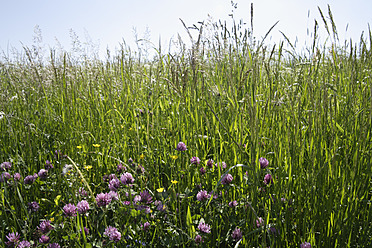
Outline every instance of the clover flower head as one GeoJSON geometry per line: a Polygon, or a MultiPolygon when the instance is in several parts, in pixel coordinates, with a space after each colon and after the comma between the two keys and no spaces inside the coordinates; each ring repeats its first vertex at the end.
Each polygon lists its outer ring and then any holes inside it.
{"type": "Polygon", "coordinates": [[[54,168],[52,163],[48,160],[46,160],[45,165],[45,169],[48,170],[53,169],[54,168]]]}
{"type": "Polygon", "coordinates": [[[105,230],[104,235],[108,237],[110,241],[114,241],[115,243],[119,242],[121,238],[121,234],[117,229],[117,228],[110,226],[108,226],[105,230]]]}
{"type": "Polygon", "coordinates": [[[140,194],[140,198],[141,196],[140,202],[147,204],[151,203],[152,201],[152,197],[148,191],[146,190],[142,191],[140,194]]]}
{"type": "Polygon", "coordinates": [[[273,182],[273,178],[272,178],[271,174],[266,174],[264,178],[264,183],[267,185],[273,182]]]}
{"type": "Polygon", "coordinates": [[[60,248],[60,245],[57,243],[53,243],[51,244],[50,244],[46,247],[49,248],[60,248]]]}
{"type": "Polygon", "coordinates": [[[134,179],[131,173],[127,172],[123,174],[122,174],[120,178],[120,180],[122,184],[127,185],[132,184],[134,181],[134,179]]]}
{"type": "Polygon", "coordinates": [[[46,234],[50,231],[54,229],[51,225],[51,222],[49,220],[45,220],[44,222],[43,220],[37,228],[39,232],[40,231],[42,234],[46,234]]]}
{"type": "Polygon", "coordinates": [[[0,169],[2,170],[6,170],[11,168],[12,167],[12,163],[10,162],[4,162],[0,164],[0,169]]]}
{"type": "Polygon", "coordinates": [[[206,190],[202,190],[198,192],[196,197],[198,201],[203,201],[210,198],[211,195],[209,194],[208,193],[206,190]]]}
{"type": "Polygon", "coordinates": [[[50,239],[48,236],[44,235],[42,235],[39,239],[39,243],[45,244],[49,243],[50,239]]]}
{"type": "Polygon", "coordinates": [[[109,181],[109,189],[112,191],[117,191],[120,187],[120,180],[116,178],[115,178],[109,181]]]}
{"type": "Polygon", "coordinates": [[[261,169],[265,169],[269,164],[268,160],[266,158],[262,157],[259,159],[259,161],[261,169]]]}
{"type": "Polygon", "coordinates": [[[198,225],[198,228],[201,232],[206,233],[210,233],[211,229],[210,225],[206,224],[202,222],[198,225]]]}
{"type": "Polygon", "coordinates": [[[177,144],[176,150],[179,151],[186,151],[187,149],[186,145],[184,144],[186,143],[180,142],[177,144]]]}
{"type": "Polygon", "coordinates": [[[108,205],[111,201],[112,199],[109,194],[105,193],[99,193],[98,195],[97,193],[96,200],[98,207],[104,207],[108,205]]]}
{"type": "Polygon", "coordinates": [[[27,248],[31,247],[31,243],[28,241],[24,240],[20,242],[19,241],[17,248],[27,248]]]}
{"type": "Polygon", "coordinates": [[[148,222],[146,222],[142,225],[141,226],[143,231],[147,231],[150,227],[150,223],[148,222]]]}
{"type": "Polygon", "coordinates": [[[63,208],[63,211],[66,217],[72,217],[76,216],[76,210],[77,210],[76,206],[70,203],[66,204],[63,208]]]}
{"type": "Polygon", "coordinates": [[[197,235],[195,238],[195,243],[200,244],[203,242],[203,239],[201,235],[197,235]]]}
{"type": "Polygon", "coordinates": [[[237,227],[236,227],[232,234],[232,238],[237,241],[241,239],[242,238],[242,234],[241,230],[237,227]]]}
{"type": "Polygon", "coordinates": [[[238,204],[239,203],[235,200],[230,202],[229,203],[229,207],[233,208],[237,206],[238,204]]]}
{"type": "Polygon", "coordinates": [[[38,172],[38,176],[41,180],[45,180],[48,176],[48,170],[42,169],[38,172]]]}
{"type": "Polygon", "coordinates": [[[308,242],[304,242],[300,244],[300,248],[311,248],[311,244],[308,242]]]}
{"type": "Polygon", "coordinates": [[[19,242],[20,235],[19,235],[17,231],[16,233],[12,232],[13,233],[9,233],[6,237],[8,240],[5,244],[10,247],[16,247],[16,246],[19,242]]]}
{"type": "Polygon", "coordinates": [[[222,178],[221,183],[221,184],[226,185],[230,184],[233,180],[233,176],[231,174],[227,174],[222,178]]]}
{"type": "Polygon", "coordinates": [[[39,204],[36,202],[32,202],[28,203],[28,209],[32,212],[37,212],[39,209],[39,204]]]}
{"type": "Polygon", "coordinates": [[[0,176],[0,182],[7,182],[11,177],[10,173],[6,172],[3,172],[0,176]]]}
{"type": "Polygon", "coordinates": [[[197,157],[193,156],[195,157],[193,157],[190,159],[190,163],[193,164],[197,165],[200,164],[201,160],[197,157]]]}
{"type": "Polygon", "coordinates": [[[89,204],[86,200],[84,200],[80,201],[77,205],[77,209],[78,213],[82,215],[85,214],[86,214],[86,212],[90,209],[89,204]]]}

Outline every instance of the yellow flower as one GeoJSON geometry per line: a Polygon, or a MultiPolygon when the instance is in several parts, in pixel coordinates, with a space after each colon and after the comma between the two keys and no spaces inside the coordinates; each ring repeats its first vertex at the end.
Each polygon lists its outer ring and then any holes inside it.
{"type": "Polygon", "coordinates": [[[54,221],[54,217],[50,218],[50,221],[53,222],[54,221]]]}
{"type": "Polygon", "coordinates": [[[100,144],[93,144],[93,146],[98,148],[99,146],[100,148],[100,144]]]}
{"type": "Polygon", "coordinates": [[[132,131],[133,129],[134,128],[129,128],[129,131],[132,131]]]}
{"type": "Polygon", "coordinates": [[[78,146],[75,148],[82,149],[82,146],[78,146]]]}
{"type": "Polygon", "coordinates": [[[179,157],[176,155],[171,155],[170,157],[174,160],[175,160],[179,157]]]}
{"type": "Polygon", "coordinates": [[[142,153],[140,156],[140,159],[144,159],[145,157],[144,153],[143,155],[142,153]]]}
{"type": "Polygon", "coordinates": [[[172,184],[177,184],[179,182],[176,180],[171,180],[172,184]]]}
{"type": "Polygon", "coordinates": [[[162,193],[164,190],[164,188],[159,188],[158,187],[157,192],[162,193]]]}
{"type": "Polygon", "coordinates": [[[122,126],[121,124],[121,128],[124,128],[123,124],[122,126]]]}
{"type": "Polygon", "coordinates": [[[85,169],[88,171],[93,168],[92,167],[91,165],[87,165],[89,166],[84,166],[84,170],[85,169]]]}

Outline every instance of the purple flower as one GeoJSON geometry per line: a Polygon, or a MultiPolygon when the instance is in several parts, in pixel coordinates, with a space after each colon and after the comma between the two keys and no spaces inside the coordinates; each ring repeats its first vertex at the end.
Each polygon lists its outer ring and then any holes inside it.
{"type": "Polygon", "coordinates": [[[52,163],[48,160],[46,160],[45,165],[45,169],[48,170],[53,169],[54,168],[52,163]]]}
{"type": "MultiPolygon", "coordinates": [[[[89,229],[86,227],[83,228],[85,235],[89,235],[89,229]]],[[[82,229],[80,229],[81,235],[82,233],[82,229]]]]}
{"type": "Polygon", "coordinates": [[[64,213],[66,216],[67,217],[71,217],[76,216],[76,210],[77,210],[76,206],[70,203],[68,204],[66,204],[63,208],[64,213]]]}
{"type": "Polygon", "coordinates": [[[45,180],[48,176],[48,170],[42,169],[38,172],[38,175],[41,180],[45,180]]]}
{"type": "Polygon", "coordinates": [[[16,182],[20,181],[21,177],[20,173],[15,173],[13,176],[14,181],[16,181],[16,182]]]}
{"type": "Polygon", "coordinates": [[[39,204],[36,202],[32,202],[28,203],[28,209],[32,212],[37,212],[39,209],[39,204]]]}
{"type": "Polygon", "coordinates": [[[150,227],[150,223],[148,222],[146,222],[142,225],[141,226],[143,231],[147,231],[150,227]]]}
{"type": "Polygon", "coordinates": [[[197,235],[195,238],[195,243],[200,244],[203,242],[203,239],[201,235],[197,235]]]}
{"type": "Polygon", "coordinates": [[[20,236],[17,231],[16,233],[12,232],[13,233],[9,233],[6,237],[8,240],[9,241],[4,243],[9,247],[16,247],[16,246],[19,241],[20,236]]]}
{"type": "Polygon", "coordinates": [[[104,235],[108,237],[110,241],[114,241],[115,243],[119,242],[121,238],[121,234],[117,229],[117,228],[110,226],[108,226],[105,230],[104,235]]]}
{"type": "Polygon", "coordinates": [[[47,248],[60,248],[60,245],[57,243],[51,243],[53,244],[49,244],[47,248]]]}
{"type": "Polygon", "coordinates": [[[140,194],[140,198],[141,196],[140,202],[147,204],[151,203],[152,201],[152,197],[147,190],[142,191],[140,194]]]}
{"type": "Polygon", "coordinates": [[[210,233],[211,228],[210,225],[206,224],[202,222],[198,225],[198,228],[201,232],[206,233],[210,233]]]}
{"type": "Polygon", "coordinates": [[[123,166],[120,162],[117,166],[117,172],[120,173],[126,170],[125,166],[123,166]]]}
{"type": "Polygon", "coordinates": [[[259,217],[256,221],[256,227],[258,228],[264,225],[264,221],[262,217],[259,217]]]}
{"type": "Polygon", "coordinates": [[[7,172],[3,172],[0,176],[0,182],[7,182],[11,177],[11,175],[7,172]]]}
{"type": "Polygon", "coordinates": [[[227,166],[228,165],[224,162],[218,162],[220,163],[216,163],[216,167],[219,167],[225,169],[227,166]]]}
{"type": "Polygon", "coordinates": [[[230,184],[232,182],[233,178],[234,177],[230,174],[228,174],[224,176],[221,181],[221,184],[226,185],[230,184]]]}
{"type": "Polygon", "coordinates": [[[111,201],[112,199],[109,194],[105,193],[101,193],[96,196],[96,200],[98,207],[104,207],[108,205],[111,201]]]}
{"type": "Polygon", "coordinates": [[[198,192],[196,197],[198,201],[202,201],[210,198],[211,195],[209,194],[208,193],[206,190],[202,190],[198,192]]]}
{"type": "Polygon", "coordinates": [[[229,203],[229,207],[233,208],[237,206],[238,204],[239,203],[235,200],[230,202],[229,203]]]}
{"type": "Polygon", "coordinates": [[[109,191],[111,192],[107,193],[111,199],[111,201],[114,200],[115,201],[119,200],[119,196],[117,192],[113,191],[109,191]]]}
{"type": "Polygon", "coordinates": [[[131,173],[127,172],[123,174],[122,174],[120,178],[121,183],[125,185],[132,184],[134,181],[134,179],[131,173]]]}
{"type": "Polygon", "coordinates": [[[204,175],[206,172],[205,168],[203,167],[201,167],[200,170],[201,175],[204,175]]]}
{"type": "Polygon", "coordinates": [[[129,164],[132,164],[134,162],[132,158],[129,158],[128,161],[129,164]]]}
{"type": "Polygon", "coordinates": [[[84,197],[87,197],[88,193],[89,192],[86,192],[84,188],[80,187],[78,192],[79,192],[80,195],[84,197]]]}
{"type": "Polygon", "coordinates": [[[46,234],[50,231],[54,229],[51,225],[50,221],[49,220],[45,220],[44,222],[43,220],[37,228],[42,234],[46,234]]]}
{"type": "Polygon", "coordinates": [[[177,144],[176,150],[179,151],[186,151],[187,149],[186,145],[184,144],[186,143],[180,142],[177,144]]]}
{"type": "Polygon", "coordinates": [[[24,184],[28,184],[28,185],[32,184],[35,180],[35,177],[33,175],[29,175],[25,177],[24,180],[24,184]]]}
{"type": "Polygon", "coordinates": [[[192,164],[196,164],[197,165],[202,161],[197,157],[193,157],[190,159],[190,163],[192,164]]]}
{"type": "Polygon", "coordinates": [[[17,248],[27,248],[31,247],[31,243],[25,240],[22,241],[18,244],[17,248]]]}
{"type": "Polygon", "coordinates": [[[42,235],[39,239],[39,243],[45,244],[49,243],[50,239],[48,236],[44,235],[42,235]]]}
{"type": "Polygon", "coordinates": [[[130,201],[123,201],[123,203],[125,206],[129,206],[130,205],[130,201]]]}
{"type": "Polygon", "coordinates": [[[265,169],[269,164],[268,160],[266,158],[262,157],[259,159],[261,169],[265,169]]]}
{"type": "Polygon", "coordinates": [[[155,201],[155,205],[158,207],[156,209],[161,212],[165,212],[166,208],[166,204],[165,206],[161,201],[155,201]]]}
{"type": "Polygon", "coordinates": [[[109,189],[112,191],[117,191],[120,187],[120,180],[116,178],[115,178],[109,181],[109,189]]]}
{"type": "Polygon", "coordinates": [[[237,227],[236,227],[232,234],[232,238],[237,241],[241,239],[242,238],[242,234],[241,230],[237,227]]]}
{"type": "Polygon", "coordinates": [[[215,162],[211,159],[210,158],[207,162],[207,166],[210,168],[212,168],[214,163],[215,162]]]}
{"type": "Polygon", "coordinates": [[[0,164],[0,168],[1,170],[5,170],[10,169],[12,165],[11,162],[4,162],[0,164]]]}
{"type": "Polygon", "coordinates": [[[86,200],[84,200],[80,201],[77,205],[77,210],[79,214],[83,215],[90,209],[89,204],[86,200]]]}
{"type": "Polygon", "coordinates": [[[303,242],[302,244],[301,242],[300,248],[311,248],[311,244],[308,242],[303,242]]]}
{"type": "Polygon", "coordinates": [[[266,174],[264,178],[264,182],[266,185],[272,183],[273,181],[271,174],[266,174]]]}

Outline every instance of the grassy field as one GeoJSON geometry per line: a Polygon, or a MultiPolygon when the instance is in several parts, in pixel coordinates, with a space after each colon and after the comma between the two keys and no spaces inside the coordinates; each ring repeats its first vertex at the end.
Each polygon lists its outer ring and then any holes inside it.
{"type": "Polygon", "coordinates": [[[3,59],[0,65],[0,161],[1,165],[0,226],[0,247],[251,247],[341,247],[372,247],[372,172],[371,168],[372,92],[372,40],[370,31],[356,43],[339,41],[332,18],[328,25],[330,46],[318,46],[316,23],[313,45],[298,53],[288,41],[271,46],[252,38],[249,29],[238,22],[230,29],[222,23],[199,27],[199,34],[193,37],[192,47],[186,49],[181,39],[173,52],[164,52],[157,46],[155,58],[146,57],[141,49],[132,50],[124,45],[104,61],[53,50],[43,57],[37,47],[26,48],[16,59],[3,59]]]}

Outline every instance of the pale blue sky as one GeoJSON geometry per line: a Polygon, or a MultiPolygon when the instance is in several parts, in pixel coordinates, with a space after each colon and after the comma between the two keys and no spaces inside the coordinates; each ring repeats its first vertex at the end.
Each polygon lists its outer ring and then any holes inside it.
{"type": "MultiPolygon", "coordinates": [[[[65,50],[70,50],[72,41],[70,35],[70,30],[74,31],[82,43],[86,42],[88,38],[94,43],[99,45],[101,57],[107,46],[113,51],[123,39],[132,47],[134,41],[133,28],[137,28],[138,36],[142,37],[147,27],[150,32],[150,39],[157,45],[160,37],[164,46],[168,45],[170,39],[176,37],[178,33],[187,39],[186,33],[178,18],[182,18],[188,26],[207,19],[209,14],[216,20],[230,20],[229,15],[232,9],[230,0],[110,0],[103,1],[93,0],[66,0],[62,1],[46,0],[1,0],[0,27],[0,49],[6,53],[13,47],[21,49],[21,42],[27,46],[32,46],[35,26],[39,26],[46,49],[57,46],[56,38],[65,50]]],[[[293,43],[297,37],[302,45],[307,36],[307,29],[312,32],[315,18],[320,25],[320,29],[324,31],[324,26],[316,6],[320,7],[326,16],[328,3],[331,7],[341,40],[352,38],[355,43],[363,31],[368,32],[368,23],[372,25],[372,0],[366,0],[242,0],[236,0],[238,7],[235,11],[235,18],[250,22],[250,3],[254,2],[254,34],[257,38],[261,38],[275,22],[280,21],[272,32],[271,41],[277,42],[284,39],[279,31],[285,33],[293,43]],[[349,28],[346,33],[347,23],[349,28]]]]}

